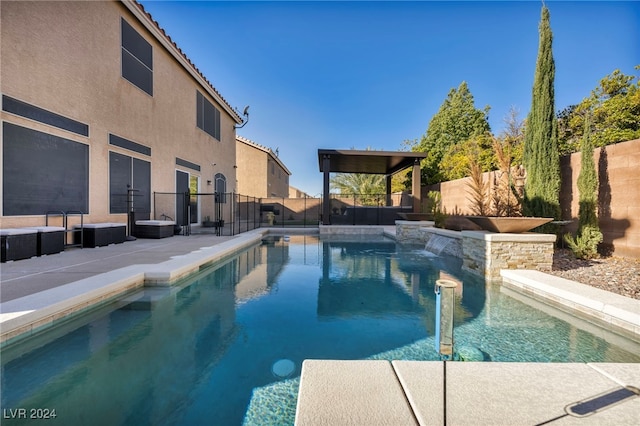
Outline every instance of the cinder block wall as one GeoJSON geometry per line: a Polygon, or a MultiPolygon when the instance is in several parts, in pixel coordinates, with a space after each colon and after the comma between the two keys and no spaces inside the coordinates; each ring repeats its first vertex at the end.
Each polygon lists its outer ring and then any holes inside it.
{"type": "MultiPolygon", "coordinates": [[[[640,172],[640,139],[638,139],[594,149],[594,158],[599,177],[599,221],[604,237],[603,247],[617,256],[632,258],[640,258],[640,172]]],[[[574,232],[577,227],[578,205],[579,197],[577,181],[580,172],[581,154],[575,153],[561,158],[561,170],[562,182],[560,198],[563,220],[576,220],[563,231],[574,232]]],[[[470,214],[471,210],[468,192],[470,178],[466,178],[423,187],[423,198],[429,190],[441,191],[443,206],[448,213],[470,214]]],[[[485,173],[484,178],[492,181],[491,173],[485,173]]]]}
{"type": "MultiPolygon", "coordinates": [[[[607,249],[613,250],[614,255],[633,258],[640,258],[640,172],[640,139],[602,147],[594,150],[594,158],[599,179],[598,209],[599,223],[604,236],[604,244],[607,249]]],[[[561,203],[563,219],[577,219],[579,206],[579,196],[577,182],[581,167],[581,157],[580,152],[561,158],[561,168],[563,180],[561,191],[561,203]]],[[[577,221],[567,227],[567,231],[575,231],[577,227],[577,221]]]]}

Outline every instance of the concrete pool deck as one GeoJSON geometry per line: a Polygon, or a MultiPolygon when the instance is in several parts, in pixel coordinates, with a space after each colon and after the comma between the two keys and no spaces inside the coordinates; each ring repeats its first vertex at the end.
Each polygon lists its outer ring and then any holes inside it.
{"type": "Polygon", "coordinates": [[[527,425],[555,424],[562,425],[638,425],[640,420],[640,397],[624,386],[637,386],[640,382],[640,365],[634,364],[588,363],[489,363],[418,361],[372,361],[304,360],[296,412],[296,426],[343,425],[527,425]]]}
{"type": "MultiPolygon", "coordinates": [[[[442,423],[459,424],[535,424],[562,416],[566,405],[626,386],[640,387],[640,364],[445,363],[437,362],[308,360],[303,366],[298,405],[298,424],[399,424],[395,422],[381,422],[385,413],[403,412],[415,424],[442,423]],[[343,415],[341,422],[324,421],[326,415],[343,415]],[[373,399],[388,402],[372,404],[373,399]],[[391,403],[395,408],[387,410],[391,403]]],[[[71,249],[59,254],[0,264],[0,331],[3,343],[48,328],[70,315],[108,301],[144,285],[168,285],[173,281],[242,248],[258,242],[267,231],[280,234],[317,233],[317,229],[267,229],[263,228],[231,237],[204,235],[179,236],[158,240],[140,240],[94,249],[71,249]]],[[[512,290],[549,303],[588,320],[615,327],[623,326],[640,342],[640,301],[616,295],[581,284],[533,271],[509,271],[504,277],[512,290]]],[[[614,406],[601,407],[602,412],[581,418],[566,415],[553,423],[640,424],[640,397],[634,396],[614,406]]],[[[386,227],[383,232],[393,238],[394,227],[386,227]]]]}

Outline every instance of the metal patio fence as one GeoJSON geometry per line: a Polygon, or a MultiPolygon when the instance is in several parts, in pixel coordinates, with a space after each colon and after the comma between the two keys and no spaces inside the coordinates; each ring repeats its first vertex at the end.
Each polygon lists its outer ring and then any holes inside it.
{"type": "Polygon", "coordinates": [[[184,236],[193,233],[209,233],[217,235],[231,236],[260,227],[260,199],[233,193],[192,193],[188,192],[180,193],[154,192],[154,220],[173,220],[181,227],[180,232],[184,236]]]}
{"type": "Polygon", "coordinates": [[[319,223],[338,225],[393,225],[401,212],[412,212],[412,197],[406,194],[358,194],[350,195],[330,194],[329,200],[331,212],[329,220],[322,221],[323,198],[309,197],[292,198],[280,197],[259,198],[232,193],[180,193],[153,192],[154,220],[174,220],[179,226],[181,235],[188,235],[194,233],[209,233],[218,235],[231,236],[261,227],[277,227],[281,228],[302,227],[318,227],[319,223]]]}
{"type": "Polygon", "coordinates": [[[413,212],[413,199],[411,195],[400,193],[392,194],[330,194],[329,202],[330,204],[330,217],[322,223],[334,225],[391,225],[395,224],[395,220],[399,219],[398,213],[409,213],[413,212]]]}

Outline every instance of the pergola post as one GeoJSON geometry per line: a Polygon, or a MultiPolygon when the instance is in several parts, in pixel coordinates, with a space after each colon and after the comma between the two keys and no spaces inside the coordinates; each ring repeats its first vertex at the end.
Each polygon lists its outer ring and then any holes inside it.
{"type": "Polygon", "coordinates": [[[391,195],[392,181],[392,176],[390,175],[386,175],[386,206],[392,206],[393,204],[391,195]]]}
{"type": "Polygon", "coordinates": [[[330,216],[331,212],[330,197],[330,155],[323,155],[323,173],[324,177],[323,186],[323,202],[322,225],[330,225],[331,223],[330,216]]]}
{"type": "MultiPolygon", "coordinates": [[[[332,208],[330,196],[330,173],[355,173],[385,175],[386,192],[384,202],[380,199],[378,203],[393,207],[394,201],[392,197],[392,176],[397,173],[413,166],[413,177],[411,195],[414,204],[408,207],[415,212],[420,212],[422,207],[420,169],[420,161],[427,157],[426,153],[395,151],[386,151],[332,150],[318,149],[318,158],[320,170],[324,175],[322,218],[322,224],[327,225],[332,225],[332,208]]],[[[355,225],[356,219],[354,213],[353,217],[355,225]]],[[[404,210],[401,205],[398,210],[404,210]]]]}
{"type": "Polygon", "coordinates": [[[420,159],[416,158],[414,161],[412,176],[412,187],[413,209],[413,213],[420,213],[422,204],[421,192],[421,180],[420,159]]]}

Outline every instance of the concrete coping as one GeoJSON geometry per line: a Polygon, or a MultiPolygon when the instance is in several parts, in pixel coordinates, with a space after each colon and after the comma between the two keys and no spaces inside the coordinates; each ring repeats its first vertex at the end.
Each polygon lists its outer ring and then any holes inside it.
{"type": "Polygon", "coordinates": [[[0,324],[2,331],[0,342],[4,345],[15,338],[28,336],[64,320],[69,316],[87,309],[91,309],[102,302],[107,302],[124,293],[142,287],[144,282],[143,265],[132,265],[127,267],[84,279],[0,304],[0,324]]]}
{"type": "Polygon", "coordinates": [[[422,220],[418,221],[400,220],[396,220],[395,223],[396,225],[413,226],[429,227],[435,225],[435,221],[424,221],[422,220]]]}
{"type": "Polygon", "coordinates": [[[612,331],[616,330],[640,341],[640,300],[623,296],[573,281],[534,270],[500,270],[503,281],[502,285],[509,288],[514,288],[526,294],[557,307],[563,307],[584,318],[590,319],[612,331]]]}
{"type": "MultiPolygon", "coordinates": [[[[4,345],[19,338],[26,337],[82,311],[113,300],[123,294],[135,289],[140,289],[144,286],[168,286],[174,284],[179,279],[236,251],[246,247],[260,240],[265,230],[247,232],[231,240],[209,247],[202,248],[159,264],[151,264],[133,265],[111,271],[0,304],[0,343],[4,345]]],[[[32,233],[38,232],[32,229],[32,233]]]]}
{"type": "Polygon", "coordinates": [[[445,229],[432,227],[428,227],[425,231],[426,232],[438,235],[456,239],[461,239],[463,238],[463,234],[459,231],[445,229]]]}
{"type": "Polygon", "coordinates": [[[463,230],[461,233],[463,237],[487,241],[490,242],[532,242],[541,243],[556,242],[556,234],[543,234],[531,232],[519,233],[496,233],[488,231],[473,231],[463,230]]]}
{"type": "Polygon", "coordinates": [[[385,225],[319,225],[319,235],[352,235],[356,234],[365,235],[383,235],[385,231],[385,225]]]}
{"type": "Polygon", "coordinates": [[[34,234],[38,232],[36,229],[28,228],[11,228],[7,229],[0,229],[0,235],[3,236],[23,235],[28,234],[34,234]]]}

